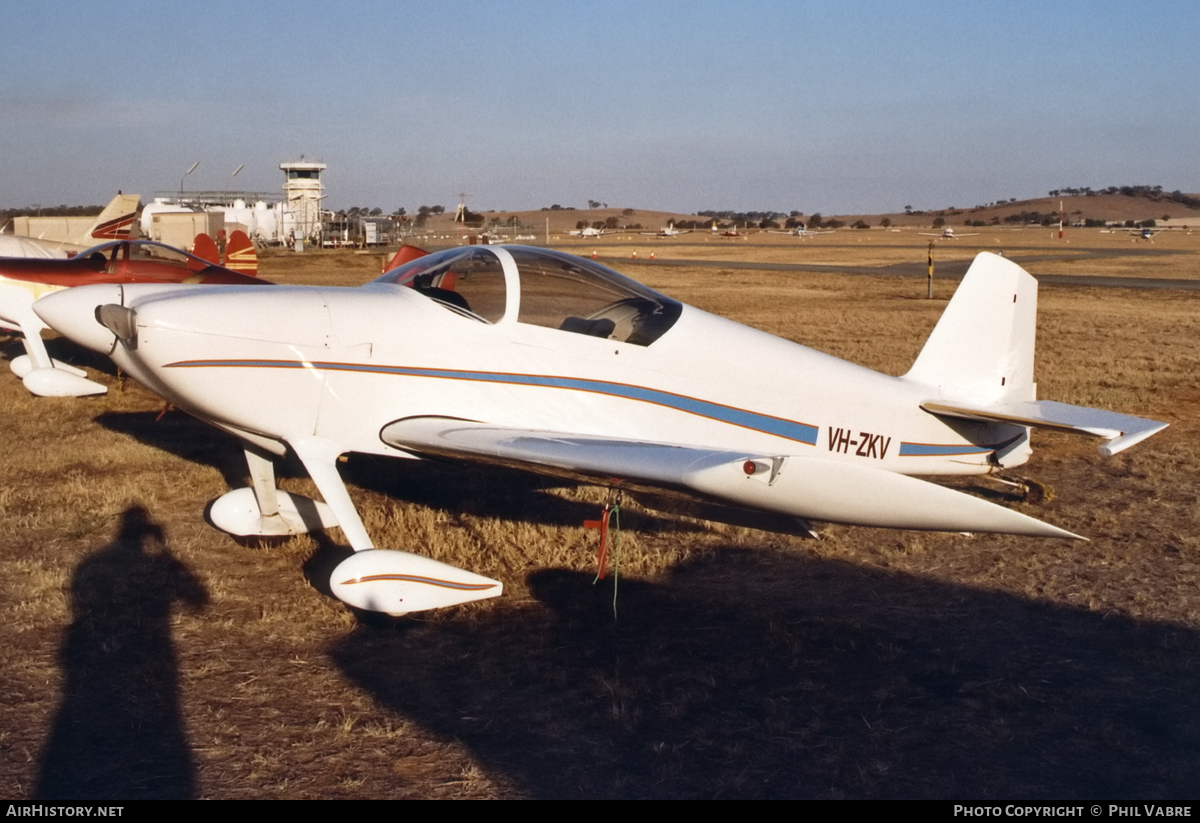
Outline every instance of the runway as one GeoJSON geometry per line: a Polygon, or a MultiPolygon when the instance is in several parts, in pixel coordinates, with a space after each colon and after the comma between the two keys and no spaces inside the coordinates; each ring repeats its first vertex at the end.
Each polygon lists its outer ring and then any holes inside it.
{"type": "MultiPolygon", "coordinates": [[[[668,258],[632,260],[628,257],[598,256],[597,260],[611,266],[625,265],[711,268],[824,273],[921,278],[928,277],[926,264],[918,262],[897,263],[880,266],[762,262],[668,258]]],[[[1040,262],[1063,259],[1069,255],[1034,251],[1027,253],[1018,252],[1004,255],[1028,270],[1042,285],[1087,287],[1200,291],[1200,279],[1180,278],[1146,278],[1086,275],[1039,275],[1030,270],[1040,262]]],[[[938,262],[935,267],[935,280],[961,280],[972,262],[968,260],[938,262]]],[[[1128,256],[1128,250],[1093,248],[1089,249],[1072,249],[1069,257],[1074,260],[1105,259],[1128,256]]],[[[1166,256],[1188,254],[1185,250],[1167,249],[1141,249],[1137,254],[1147,256],[1166,256]]]]}

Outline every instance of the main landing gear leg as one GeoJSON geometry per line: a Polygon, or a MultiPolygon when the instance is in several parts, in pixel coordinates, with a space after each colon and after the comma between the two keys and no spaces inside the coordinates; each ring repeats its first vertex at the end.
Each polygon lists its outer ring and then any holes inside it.
{"type": "Polygon", "coordinates": [[[252,486],[234,490],[217,499],[208,513],[212,523],[223,531],[240,536],[287,536],[338,525],[338,521],[330,507],[319,501],[281,491],[277,488],[272,460],[255,449],[246,448],[245,453],[252,486]]]}

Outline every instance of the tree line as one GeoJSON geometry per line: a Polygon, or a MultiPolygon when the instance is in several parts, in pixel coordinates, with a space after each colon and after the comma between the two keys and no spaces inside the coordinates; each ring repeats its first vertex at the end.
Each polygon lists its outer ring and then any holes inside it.
{"type": "Polygon", "coordinates": [[[1155,201],[1165,200],[1178,203],[1193,208],[1200,208],[1200,197],[1185,194],[1178,190],[1166,193],[1161,185],[1127,185],[1125,186],[1111,186],[1101,189],[1095,190],[1090,187],[1082,187],[1076,188],[1068,187],[1052,190],[1047,193],[1052,197],[1065,196],[1077,196],[1120,195],[1145,198],[1155,201]]]}

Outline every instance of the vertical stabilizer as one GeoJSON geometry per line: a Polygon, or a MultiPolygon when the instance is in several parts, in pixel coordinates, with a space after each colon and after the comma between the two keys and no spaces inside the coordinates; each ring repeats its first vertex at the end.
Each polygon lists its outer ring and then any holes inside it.
{"type": "Polygon", "coordinates": [[[118,193],[109,203],[100,214],[86,237],[77,242],[88,247],[98,241],[129,239],[132,235],[132,231],[141,197],[136,194],[126,195],[118,193]]]}
{"type": "Polygon", "coordinates": [[[1037,281],[1018,265],[997,255],[984,252],[976,257],[905,379],[940,388],[942,398],[988,403],[1028,401],[1035,399],[1033,372],[1036,326],[1037,281]]]}
{"type": "Polygon", "coordinates": [[[390,271],[416,259],[417,259],[430,253],[418,247],[407,244],[403,244],[399,249],[392,259],[383,266],[384,271],[390,271]]]}
{"type": "Polygon", "coordinates": [[[256,248],[246,233],[238,229],[231,232],[225,251],[225,267],[242,274],[249,276],[257,276],[258,261],[256,248]]]}
{"type": "MultiPolygon", "coordinates": [[[[190,250],[191,254],[203,260],[218,265],[222,265],[217,245],[211,236],[205,233],[199,233],[194,239],[190,250]]],[[[193,261],[189,261],[189,268],[196,270],[199,265],[193,261]]]]}

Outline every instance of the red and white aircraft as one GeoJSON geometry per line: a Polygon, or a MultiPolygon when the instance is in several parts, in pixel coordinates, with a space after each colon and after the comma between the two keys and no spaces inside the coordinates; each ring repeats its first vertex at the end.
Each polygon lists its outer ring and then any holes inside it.
{"type": "Polygon", "coordinates": [[[278,535],[340,525],[355,552],[332,573],[332,591],[350,606],[398,614],[497,596],[503,583],[414,554],[375,546],[336,468],[342,453],[481,461],[588,480],[600,485],[662,488],[726,504],[813,520],[874,527],[1077,538],[1067,530],[915,476],[987,474],[1022,465],[1030,456],[1030,427],[1040,426],[1097,436],[1102,455],[1114,454],[1161,430],[1165,423],[1036,399],[1033,377],[1037,282],[1017,265],[991,253],[978,255],[909,373],[891,377],[689,307],[589,260],[541,248],[475,246],[416,257],[359,288],[277,286],[95,285],[47,295],[34,306],[44,321],[79,344],[111,355],[119,366],[176,406],[243,440],[253,485],[221,496],[210,509],[211,522],[234,535],[278,535]],[[301,458],[325,501],[319,504],[276,489],[272,460],[290,451],[301,458]]]}
{"type": "Polygon", "coordinates": [[[77,252],[88,248],[100,241],[130,239],[141,196],[136,194],[126,195],[120,193],[113,198],[96,219],[85,231],[59,242],[39,238],[5,234],[0,234],[0,257],[65,259],[77,252]]]}
{"type": "Polygon", "coordinates": [[[46,294],[71,287],[94,284],[193,283],[254,284],[267,282],[256,279],[257,253],[250,239],[242,231],[233,231],[226,248],[224,267],[208,261],[220,259],[216,243],[206,234],[197,235],[192,255],[160,243],[138,240],[118,240],[96,246],[68,259],[26,258],[0,258],[0,328],[21,332],[26,353],[11,362],[10,368],[33,394],[44,396],[82,396],[106,393],[106,387],[87,378],[84,371],[50,357],[40,334],[46,327],[32,308],[35,301],[46,294]]]}

